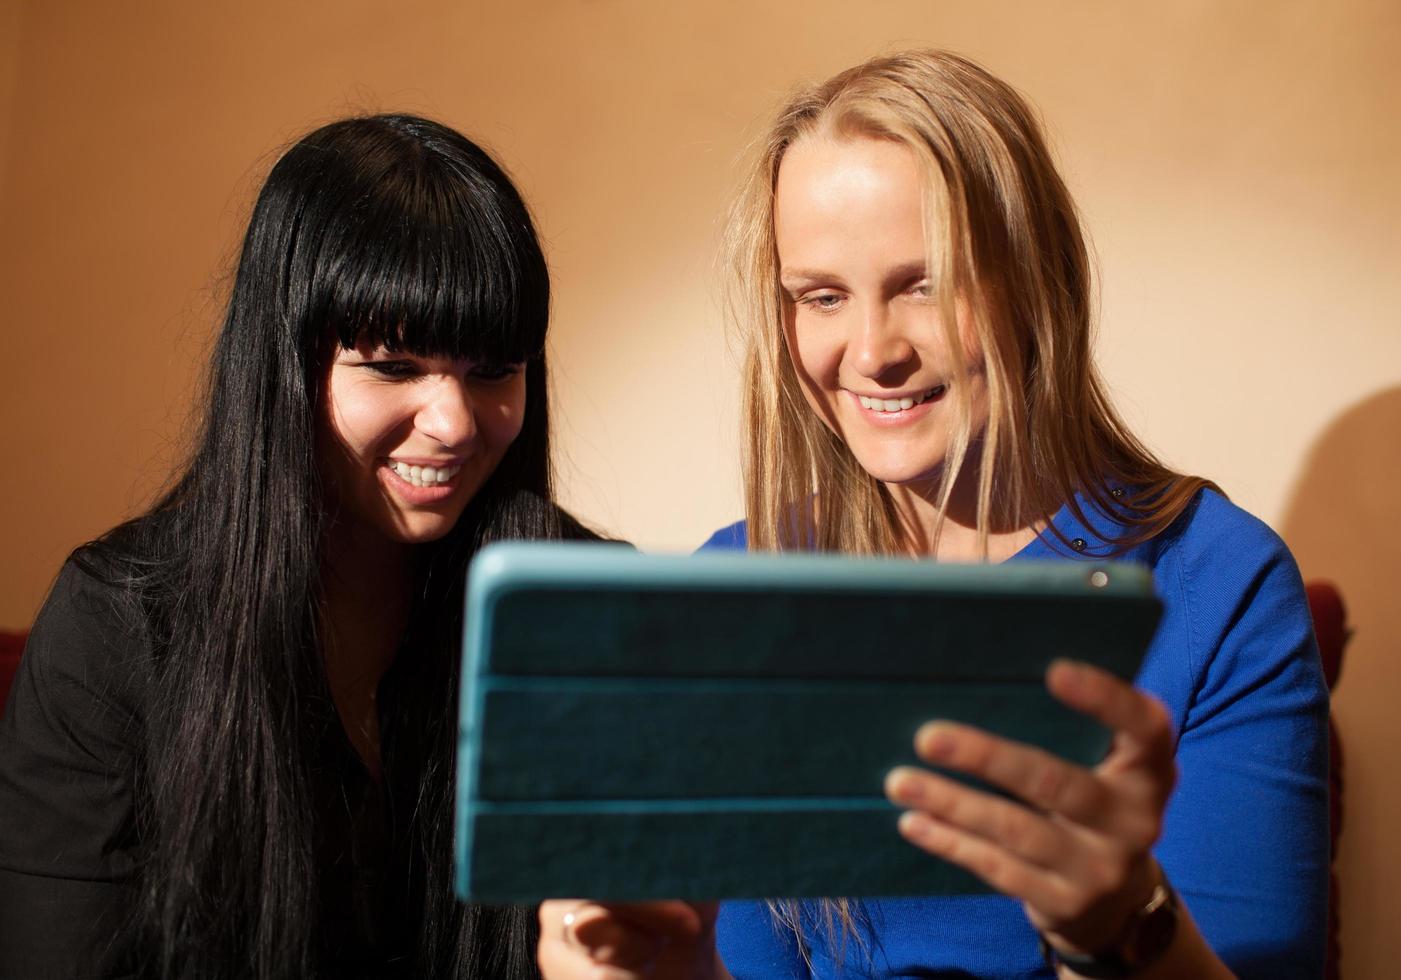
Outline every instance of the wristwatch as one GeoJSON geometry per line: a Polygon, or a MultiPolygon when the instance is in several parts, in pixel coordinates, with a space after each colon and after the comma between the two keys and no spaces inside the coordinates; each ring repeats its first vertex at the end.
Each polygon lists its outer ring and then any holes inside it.
{"type": "Polygon", "coordinates": [[[1155,888],[1149,900],[1131,916],[1118,940],[1112,945],[1092,954],[1070,954],[1057,951],[1041,935],[1040,942],[1042,956],[1053,969],[1059,964],[1090,980],[1120,980],[1132,977],[1158,959],[1170,946],[1175,935],[1179,917],[1177,896],[1163,877],[1155,888]]]}

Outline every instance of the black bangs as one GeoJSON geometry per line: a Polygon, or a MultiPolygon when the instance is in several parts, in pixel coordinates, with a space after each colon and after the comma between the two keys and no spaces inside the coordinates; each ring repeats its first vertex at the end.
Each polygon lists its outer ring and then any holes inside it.
{"type": "Polygon", "coordinates": [[[292,262],[306,275],[302,327],[348,348],[364,342],[419,354],[457,357],[496,364],[525,362],[543,352],[549,313],[549,277],[528,210],[505,174],[484,151],[452,130],[416,117],[380,116],[339,122],[307,138],[295,150],[316,155],[323,180],[306,202],[292,262]]]}

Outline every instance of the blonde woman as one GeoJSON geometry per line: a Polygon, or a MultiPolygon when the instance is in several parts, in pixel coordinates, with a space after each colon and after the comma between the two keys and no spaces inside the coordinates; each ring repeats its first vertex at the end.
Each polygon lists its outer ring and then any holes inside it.
{"type": "Polygon", "coordinates": [[[1080,560],[1108,556],[1151,566],[1166,613],[1135,688],[1089,668],[1061,662],[1046,677],[1053,694],[1117,732],[1109,757],[1090,771],[969,728],[931,722],[915,738],[920,758],[1003,787],[1026,804],[967,788],[921,768],[891,772],[886,795],[904,810],[898,830],[914,847],[972,870],[1000,895],[727,904],[718,909],[675,902],[623,907],[560,900],[543,906],[540,961],[546,977],[1029,976],[1142,977],[1319,976],[1326,902],[1326,697],[1298,572],[1281,540],[1202,479],[1169,471],[1119,421],[1091,364],[1091,286],[1087,251],[1073,204],[1051,160],[1033,112],[1015,91],[974,63],[942,52],[914,52],[870,61],[794,98],[779,114],[730,227],[737,315],[747,334],[747,521],[717,533],[710,546],[917,556],[944,561],[1080,560]]]}

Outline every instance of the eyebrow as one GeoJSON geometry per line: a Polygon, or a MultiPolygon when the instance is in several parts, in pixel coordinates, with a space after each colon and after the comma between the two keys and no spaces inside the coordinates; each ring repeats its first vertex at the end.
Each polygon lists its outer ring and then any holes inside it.
{"type": "MultiPolygon", "coordinates": [[[[809,269],[781,269],[779,276],[780,284],[786,289],[790,289],[807,286],[820,282],[842,282],[844,277],[825,271],[809,269]]],[[[885,279],[887,283],[893,281],[903,282],[928,276],[929,272],[927,263],[921,260],[904,263],[890,270],[885,279]]]]}
{"type": "Polygon", "coordinates": [[[841,278],[830,273],[817,270],[797,269],[782,269],[779,276],[780,282],[786,286],[790,284],[799,285],[805,285],[821,281],[837,280],[841,278]]]}
{"type": "Polygon", "coordinates": [[[888,281],[893,280],[905,281],[929,276],[930,272],[928,262],[921,260],[908,262],[893,269],[887,278],[888,281]]]}

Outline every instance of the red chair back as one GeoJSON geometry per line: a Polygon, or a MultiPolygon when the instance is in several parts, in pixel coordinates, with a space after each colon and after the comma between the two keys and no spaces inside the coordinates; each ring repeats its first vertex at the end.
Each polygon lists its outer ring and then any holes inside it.
{"type": "MultiPolygon", "coordinates": [[[[1305,586],[1320,653],[1325,678],[1331,693],[1340,677],[1346,646],[1352,632],[1347,625],[1346,610],[1339,591],[1333,583],[1326,581],[1312,581],[1305,586]]],[[[1336,860],[1343,819],[1343,749],[1336,725],[1330,720],[1329,726],[1330,744],[1330,821],[1331,857],[1336,860]]],[[[1338,980],[1341,955],[1339,933],[1339,892],[1336,869],[1330,875],[1330,895],[1325,980],[1338,980]]]]}
{"type": "Polygon", "coordinates": [[[8,700],[8,696],[27,637],[27,633],[0,632],[0,715],[3,715],[8,700]]]}

